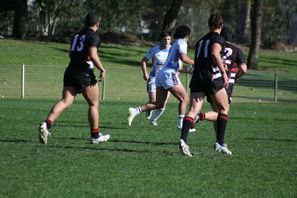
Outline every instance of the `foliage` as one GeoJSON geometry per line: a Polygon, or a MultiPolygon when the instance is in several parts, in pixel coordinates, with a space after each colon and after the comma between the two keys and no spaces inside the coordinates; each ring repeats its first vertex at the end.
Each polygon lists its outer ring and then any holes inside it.
{"type": "MultiPolygon", "coordinates": [[[[58,37],[61,41],[66,36],[78,30],[81,26],[83,18],[87,12],[94,11],[100,15],[102,20],[102,32],[112,32],[133,34],[147,39],[158,40],[164,22],[164,18],[173,0],[168,1],[150,0],[137,0],[132,2],[127,0],[87,0],[83,1],[79,0],[59,0],[55,1],[47,0],[35,0],[27,7],[29,8],[27,28],[27,36],[41,36],[58,37]]],[[[226,22],[235,32],[243,21],[238,21],[239,15],[239,5],[241,1],[231,0],[220,0],[216,1],[204,0],[193,0],[189,1],[184,1],[178,15],[176,25],[185,24],[191,27],[192,31],[192,35],[191,42],[196,40],[208,31],[207,20],[210,14],[214,12],[221,14],[226,22]]],[[[266,32],[262,36],[262,42],[263,46],[270,47],[279,42],[289,43],[289,30],[291,29],[292,21],[296,15],[297,5],[295,0],[286,0],[285,2],[280,0],[271,0],[273,1],[263,0],[263,15],[262,32],[266,32]]],[[[7,11],[1,11],[0,33],[5,35],[9,33],[8,28],[12,28],[12,22],[13,14],[7,14],[7,11]]],[[[240,36],[235,34],[235,40],[240,36]]]]}

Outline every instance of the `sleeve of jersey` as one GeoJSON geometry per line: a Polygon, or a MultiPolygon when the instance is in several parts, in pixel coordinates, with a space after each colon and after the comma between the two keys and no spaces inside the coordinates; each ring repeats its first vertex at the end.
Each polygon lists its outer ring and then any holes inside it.
{"type": "Polygon", "coordinates": [[[100,47],[101,41],[100,37],[98,37],[100,36],[96,34],[92,34],[89,38],[88,45],[91,47],[98,47],[96,48],[100,47]]]}
{"type": "Polygon", "coordinates": [[[236,64],[239,65],[245,63],[245,62],[242,50],[238,48],[237,47],[237,52],[238,56],[237,54],[236,64]]]}
{"type": "Polygon", "coordinates": [[[156,49],[156,47],[152,47],[154,48],[151,48],[145,56],[145,57],[147,60],[151,60],[153,57],[155,53],[156,49]]]}
{"type": "Polygon", "coordinates": [[[184,40],[184,42],[180,42],[179,45],[179,52],[183,54],[187,54],[187,44],[184,40]]]}
{"type": "Polygon", "coordinates": [[[220,44],[222,47],[223,49],[225,45],[225,41],[223,37],[221,36],[217,36],[216,41],[215,42],[220,44]]]}

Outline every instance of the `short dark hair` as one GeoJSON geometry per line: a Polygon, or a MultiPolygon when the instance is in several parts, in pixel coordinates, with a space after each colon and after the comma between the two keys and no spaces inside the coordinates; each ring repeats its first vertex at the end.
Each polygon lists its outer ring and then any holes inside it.
{"type": "Polygon", "coordinates": [[[212,30],[213,30],[223,27],[223,19],[220,15],[214,14],[212,14],[209,18],[208,23],[209,29],[212,30]]]}
{"type": "Polygon", "coordinates": [[[183,38],[187,36],[190,36],[191,31],[189,27],[185,25],[180,25],[182,26],[178,26],[175,31],[174,36],[174,38],[179,39],[179,38],[183,38]]]}
{"type": "Polygon", "coordinates": [[[171,31],[167,30],[166,30],[162,31],[162,33],[160,35],[160,40],[164,38],[165,37],[170,36],[170,38],[172,34],[171,31]]]}
{"type": "Polygon", "coordinates": [[[224,37],[225,41],[231,41],[232,39],[232,32],[231,28],[227,26],[223,26],[223,27],[221,31],[220,35],[224,37]]]}
{"type": "Polygon", "coordinates": [[[89,27],[94,26],[98,21],[99,23],[99,18],[96,14],[92,12],[92,13],[87,14],[85,18],[85,23],[84,21],[85,26],[89,27]]]}

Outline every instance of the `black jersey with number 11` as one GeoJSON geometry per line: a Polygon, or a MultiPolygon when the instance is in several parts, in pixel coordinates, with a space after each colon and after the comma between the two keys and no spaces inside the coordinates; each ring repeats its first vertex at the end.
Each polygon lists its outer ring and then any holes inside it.
{"type": "Polygon", "coordinates": [[[225,41],[223,37],[217,33],[215,32],[210,32],[207,34],[198,41],[195,46],[195,59],[193,77],[196,78],[200,79],[211,80],[215,70],[219,69],[218,68],[215,64],[214,66],[213,60],[211,54],[211,49],[214,43],[219,43],[222,47],[222,54],[224,47],[225,41]]]}

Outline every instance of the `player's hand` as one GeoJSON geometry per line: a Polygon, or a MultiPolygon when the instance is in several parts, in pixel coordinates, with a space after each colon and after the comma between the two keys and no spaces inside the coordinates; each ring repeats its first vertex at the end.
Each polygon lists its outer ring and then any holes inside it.
{"type": "Polygon", "coordinates": [[[99,78],[101,81],[105,79],[105,70],[104,70],[100,72],[100,74],[99,78]]]}
{"type": "Polygon", "coordinates": [[[228,80],[229,80],[226,72],[223,72],[222,75],[224,82],[224,86],[225,88],[228,84],[228,80]]]}
{"type": "Polygon", "coordinates": [[[146,73],[143,75],[143,79],[146,81],[150,80],[149,79],[149,75],[150,74],[146,73]]]}
{"type": "Polygon", "coordinates": [[[226,64],[224,64],[225,71],[228,71],[228,65],[226,64]]]}

